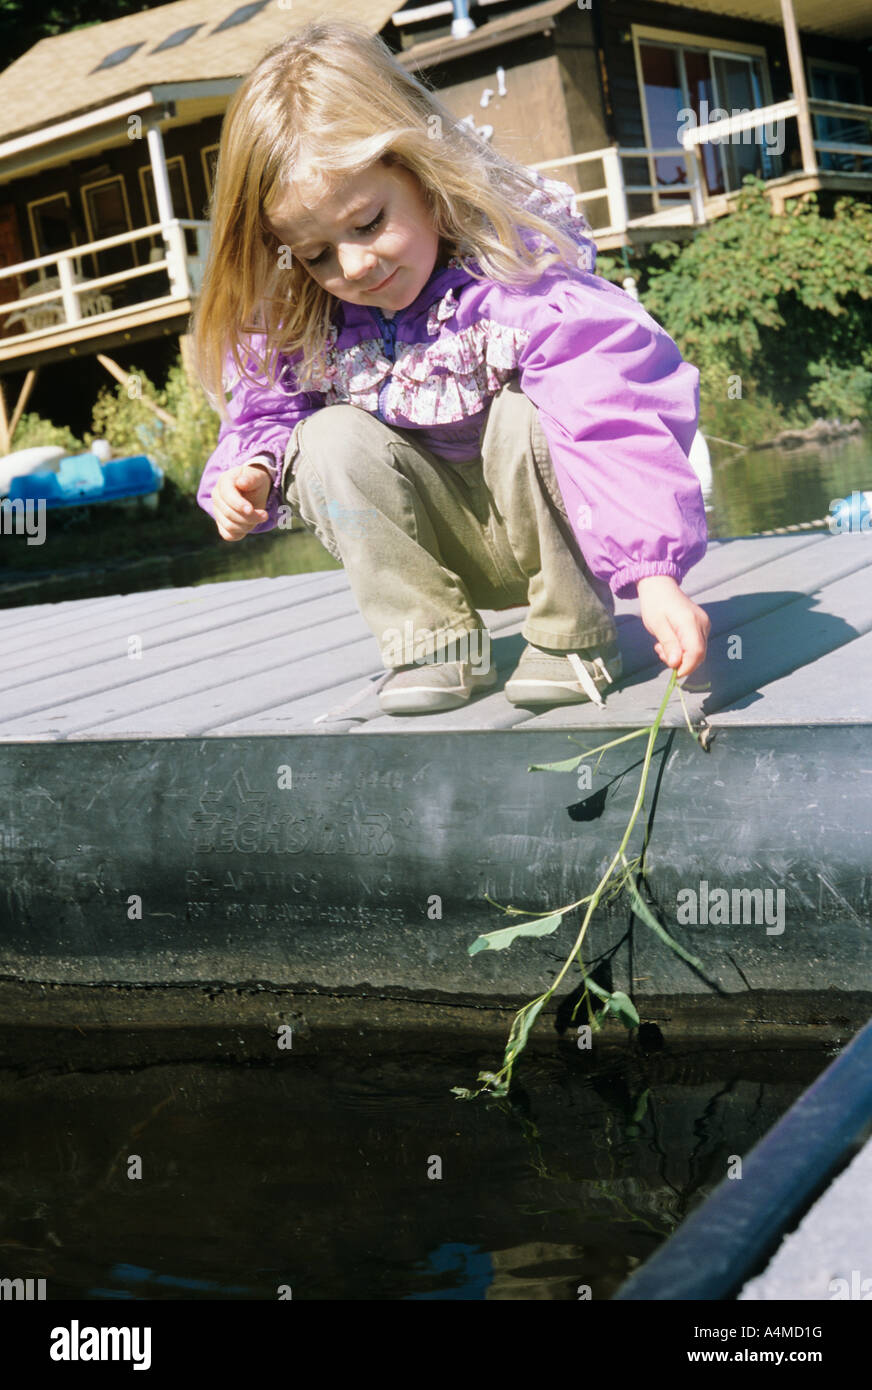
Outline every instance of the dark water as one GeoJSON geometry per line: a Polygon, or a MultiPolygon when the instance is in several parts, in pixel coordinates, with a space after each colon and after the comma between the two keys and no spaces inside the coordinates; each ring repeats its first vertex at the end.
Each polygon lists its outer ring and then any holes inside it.
{"type": "Polygon", "coordinates": [[[98,1043],[66,1065],[61,1033],[52,1067],[6,1054],[0,1074],[0,1275],[46,1279],[48,1299],[276,1300],[283,1285],[302,1300],[576,1300],[583,1285],[594,1299],[606,1299],[726,1174],[729,1157],[746,1154],[831,1059],[823,1047],[788,1050],[764,1042],[715,1050],[676,1044],[647,1057],[628,1044],[605,1060],[566,1041],[530,1043],[512,1101],[457,1101],[449,1092],[498,1060],[500,1046],[410,1035],[384,1051],[353,1029],[344,1039],[316,1051],[291,1049],[274,1061],[251,1061],[242,1036],[229,1030],[217,1060],[113,1068],[111,1044],[98,1043]],[[128,1176],[138,1155],[142,1177],[128,1176]]]}
{"type": "Polygon", "coordinates": [[[116,558],[100,559],[98,530],[94,531],[94,560],[86,564],[64,565],[53,572],[50,528],[40,559],[44,562],[38,575],[0,569],[0,609],[188,586],[341,568],[314,536],[301,529],[247,538],[239,544],[224,543],[218,538],[206,547],[151,555],[131,561],[116,558]]]}
{"type": "MultiPolygon", "coordinates": [[[[275,532],[231,544],[215,539],[213,544],[184,553],[154,554],[131,563],[118,558],[100,560],[100,528],[92,519],[93,561],[86,566],[65,567],[53,575],[51,527],[40,557],[46,572],[39,576],[11,575],[0,567],[0,608],[242,579],[338,568],[315,537],[301,529],[299,521],[292,532],[275,532]]],[[[814,450],[743,452],[712,443],[713,485],[707,500],[709,533],[712,539],[751,534],[774,527],[826,517],[832,500],[849,497],[853,491],[872,490],[872,440],[866,436],[814,450]]],[[[63,518],[67,528],[76,524],[75,515],[63,518]]]]}

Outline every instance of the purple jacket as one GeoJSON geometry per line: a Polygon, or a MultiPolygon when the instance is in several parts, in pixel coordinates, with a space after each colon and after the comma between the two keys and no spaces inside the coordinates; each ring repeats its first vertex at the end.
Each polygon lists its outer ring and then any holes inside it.
{"type": "Polygon", "coordinates": [[[324,406],[349,400],[391,425],[420,432],[421,444],[439,457],[461,461],[475,457],[491,399],[513,376],[537,408],[569,519],[589,569],[620,597],[635,597],[638,578],[669,574],[679,582],[706,552],[707,532],[701,487],[687,457],[697,426],[699,376],[663,329],[624,291],[586,270],[551,269],[527,290],[476,280],[454,259],[435,270],[416,300],[389,320],[374,308],[337,301],[329,337],[326,370],[305,393],[295,389],[294,365],[300,354],[280,360],[279,391],[237,380],[217,444],[201,479],[197,501],[212,516],[211,493],[220,472],[258,457],[269,463],[275,480],[267,504],[270,519],[251,534],[277,526],[284,455],[296,423],[324,406]]]}

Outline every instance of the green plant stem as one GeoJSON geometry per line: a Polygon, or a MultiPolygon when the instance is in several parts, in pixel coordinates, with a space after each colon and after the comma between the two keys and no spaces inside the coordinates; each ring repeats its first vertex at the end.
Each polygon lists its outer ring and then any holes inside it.
{"type": "Polygon", "coordinates": [[[643,803],[654,745],[666,707],[676,684],[676,672],[674,668],[656,717],[648,732],[648,743],[635,804],[621,843],[604,875],[591,896],[585,916],[574,945],[562,968],[548,991],[549,996],[556,990],[579,951],[592,915],[599,901],[606,884],[623,855],[643,803]]]}
{"type": "Polygon", "coordinates": [[[683,692],[680,686],[676,686],[677,690],[682,707],[687,727],[693,738],[699,743],[699,736],[692,726],[683,692]]]}

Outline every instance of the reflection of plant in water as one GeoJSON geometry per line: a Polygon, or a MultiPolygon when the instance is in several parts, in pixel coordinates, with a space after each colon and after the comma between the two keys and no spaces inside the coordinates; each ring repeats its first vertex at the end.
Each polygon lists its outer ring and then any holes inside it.
{"type": "MultiPolygon", "coordinates": [[[[556,1207],[537,1208],[521,1203],[518,1210],[528,1216],[564,1215],[570,1212],[579,1212],[589,1223],[607,1219],[612,1223],[644,1226],[659,1238],[671,1233],[676,1222],[664,1229],[656,1225],[644,1214],[631,1208],[623,1197],[609,1184],[623,1180],[617,1168],[615,1151],[619,1143],[628,1139],[634,1142],[641,1134],[640,1123],[645,1116],[651,1092],[647,1087],[635,1103],[631,1120],[606,1111],[603,1129],[598,1132],[598,1137],[604,1140],[611,1170],[605,1178],[584,1178],[583,1183],[586,1191],[600,1193],[614,1209],[607,1217],[591,1210],[589,1203],[562,1203],[556,1207]],[[613,1134],[614,1126],[620,1126],[620,1135],[613,1134]]],[[[495,1101],[496,1106],[519,1123],[523,1137],[531,1148],[530,1163],[537,1176],[545,1181],[564,1184],[578,1191],[579,1179],[568,1172],[548,1166],[542,1152],[542,1136],[534,1121],[513,1101],[498,1097],[495,1101]]]]}
{"type": "Polygon", "coordinates": [[[573,1022],[580,1004],[585,1001],[591,1027],[598,1032],[605,1017],[612,1013],[630,1030],[641,1022],[633,1003],[623,991],[606,991],[588,976],[580,950],[595,907],[626,890],[633,913],[657,934],[666,945],[699,970],[703,964],[669,935],[643,899],[636,874],[644,874],[644,856],[628,859],[625,851],[644,800],[654,745],[668,701],[677,687],[689,733],[707,752],[712,732],[705,725],[698,734],[691,725],[681,688],[676,686],[676,673],[674,669],[653,724],[584,752],[577,757],[552,764],[529,766],[528,771],[574,771],[584,758],[599,754],[595,773],[605,751],[647,734],[648,738],[638,792],[624,835],[609,865],[592,893],[541,918],[510,906],[500,909],[511,916],[532,916],[536,919],[479,936],[469,948],[470,956],[484,949],[503,950],[519,937],[545,937],[558,929],[567,913],[586,905],[586,911],[572,949],[551,985],[542,994],[522,1007],[514,1018],[507,1041],[503,1063],[499,1072],[483,1071],[477,1076],[482,1085],[475,1091],[462,1087],[450,1088],[458,1098],[470,1100],[484,1091],[496,1097],[508,1095],[513,1068],[525,1046],[534,1022],[546,1002],[553,996],[574,960],[578,960],[585,988],[572,1013],[573,1022]],[[601,1012],[595,1014],[589,1001],[591,993],[604,1002],[601,1012]],[[620,862],[623,867],[616,880],[609,885],[620,862]]]}

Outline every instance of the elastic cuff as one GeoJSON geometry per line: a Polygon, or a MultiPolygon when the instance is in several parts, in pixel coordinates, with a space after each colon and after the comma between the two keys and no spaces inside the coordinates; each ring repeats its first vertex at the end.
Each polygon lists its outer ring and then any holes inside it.
{"type": "Polygon", "coordinates": [[[275,457],[272,453],[260,453],[245,459],[246,465],[253,465],[258,464],[267,468],[271,475],[274,485],[277,478],[277,463],[275,457]]]}
{"type": "Polygon", "coordinates": [[[683,570],[674,562],[661,561],[657,562],[645,562],[621,568],[609,580],[610,588],[617,598],[637,598],[637,584],[639,579],[656,576],[665,576],[674,578],[679,584],[683,577],[683,570]]]}

